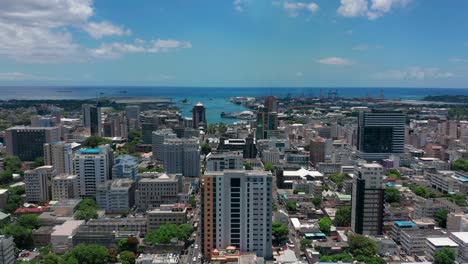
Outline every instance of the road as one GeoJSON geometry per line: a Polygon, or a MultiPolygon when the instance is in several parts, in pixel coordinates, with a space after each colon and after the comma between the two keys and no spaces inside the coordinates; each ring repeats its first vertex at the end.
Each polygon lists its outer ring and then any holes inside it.
{"type": "Polygon", "coordinates": [[[201,230],[200,215],[201,211],[200,204],[200,197],[197,193],[196,197],[196,201],[197,207],[193,208],[193,216],[191,220],[192,225],[198,221],[198,225],[196,229],[192,235],[192,238],[196,238],[193,244],[188,248],[187,253],[184,257],[183,255],[181,263],[198,264],[204,263],[202,259],[197,257],[202,253],[200,248],[201,242],[201,236],[200,238],[201,230]],[[192,261],[195,257],[196,261],[192,261]]]}

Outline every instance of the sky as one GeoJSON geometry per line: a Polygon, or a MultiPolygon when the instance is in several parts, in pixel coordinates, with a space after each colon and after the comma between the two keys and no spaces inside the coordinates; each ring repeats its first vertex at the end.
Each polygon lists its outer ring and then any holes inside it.
{"type": "Polygon", "coordinates": [[[468,1],[424,0],[209,0],[0,0],[0,86],[23,85],[109,85],[228,87],[416,87],[468,88],[468,1]]]}

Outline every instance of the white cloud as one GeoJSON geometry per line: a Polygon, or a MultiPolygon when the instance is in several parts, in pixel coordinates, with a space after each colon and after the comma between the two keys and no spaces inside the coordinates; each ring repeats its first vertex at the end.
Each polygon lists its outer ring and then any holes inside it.
{"type": "Polygon", "coordinates": [[[330,65],[349,65],[354,64],[354,62],[348,59],[339,57],[327,57],[329,58],[324,58],[319,60],[318,62],[321,64],[330,65]]]}
{"type": "Polygon", "coordinates": [[[166,40],[160,39],[149,41],[148,45],[146,41],[135,41],[135,44],[129,44],[116,42],[103,44],[99,47],[94,49],[89,49],[88,51],[91,56],[96,58],[113,59],[118,58],[125,54],[132,53],[157,53],[168,52],[174,50],[192,48],[191,42],[168,39],[166,40]]]}
{"type": "Polygon", "coordinates": [[[441,70],[441,69],[433,67],[434,68],[425,68],[415,66],[417,67],[410,67],[406,69],[401,70],[395,69],[375,74],[376,79],[400,80],[407,79],[419,80],[432,79],[447,78],[451,78],[456,76],[454,73],[441,70]]]}
{"type": "Polygon", "coordinates": [[[94,38],[97,39],[108,36],[126,36],[131,35],[131,31],[115,25],[107,21],[103,21],[99,23],[91,22],[84,26],[83,29],[94,38]]]}
{"type": "Polygon", "coordinates": [[[449,62],[460,63],[468,63],[468,59],[462,58],[451,58],[450,57],[449,62]]]}
{"type": "Polygon", "coordinates": [[[365,16],[370,20],[374,20],[381,17],[386,13],[390,12],[393,8],[402,8],[407,6],[412,0],[341,0],[340,3],[341,3],[337,11],[338,14],[345,17],[358,17],[365,16]]]}
{"type": "MultiPolygon", "coordinates": [[[[287,1],[283,3],[283,7],[287,12],[289,15],[294,17],[298,15],[300,10],[306,10],[313,14],[317,12],[319,10],[319,6],[316,3],[312,2],[308,3],[302,2],[289,2],[287,1]]],[[[272,3],[275,4],[275,3],[276,2],[272,3]]]]}
{"type": "Polygon", "coordinates": [[[0,72],[0,81],[16,81],[39,80],[54,80],[54,78],[33,75],[20,72],[0,72]]]}
{"type": "Polygon", "coordinates": [[[131,35],[130,30],[107,21],[93,21],[94,13],[93,0],[14,0],[10,1],[0,0],[0,57],[4,57],[25,63],[47,63],[80,62],[87,61],[91,58],[115,58],[124,53],[137,52],[164,52],[174,48],[171,45],[186,49],[191,43],[187,42],[174,43],[160,42],[150,43],[140,39],[135,39],[135,44],[115,43],[103,43],[99,47],[92,49],[81,46],[73,40],[72,32],[77,29],[88,33],[92,38],[99,39],[109,36],[118,36],[122,37],[131,35]]]}
{"type": "Polygon", "coordinates": [[[243,12],[245,9],[245,0],[234,0],[233,5],[234,3],[234,9],[239,12],[243,12]]]}

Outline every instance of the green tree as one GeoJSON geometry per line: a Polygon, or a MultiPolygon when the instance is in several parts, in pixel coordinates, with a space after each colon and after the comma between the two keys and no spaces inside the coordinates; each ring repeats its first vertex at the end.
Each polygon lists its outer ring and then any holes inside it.
{"type": "Polygon", "coordinates": [[[193,209],[194,208],[196,207],[196,200],[195,195],[191,195],[189,199],[189,203],[193,209]]]}
{"type": "Polygon", "coordinates": [[[330,218],[326,217],[322,217],[318,222],[320,230],[324,233],[328,235],[329,233],[330,235],[330,231],[332,224],[332,222],[330,218]]]}
{"type": "Polygon", "coordinates": [[[460,158],[460,159],[455,160],[452,165],[452,169],[457,170],[466,171],[464,172],[468,171],[468,159],[464,158],[460,158]]]}
{"type": "Polygon", "coordinates": [[[18,217],[17,222],[20,226],[31,229],[36,229],[40,227],[40,222],[37,215],[35,214],[25,214],[18,217]]]}
{"type": "Polygon", "coordinates": [[[121,239],[118,243],[118,248],[120,252],[125,251],[130,251],[136,253],[138,249],[139,243],[139,239],[133,236],[129,236],[131,237],[121,239]]]}
{"type": "Polygon", "coordinates": [[[385,199],[387,203],[399,203],[400,201],[400,191],[398,191],[398,189],[391,187],[387,187],[385,190],[385,199]]]}
{"type": "Polygon", "coordinates": [[[108,252],[106,248],[100,245],[94,244],[79,244],[71,250],[67,252],[64,256],[64,261],[67,263],[93,264],[108,264],[108,252]]]}
{"type": "Polygon", "coordinates": [[[315,209],[320,209],[322,201],[322,197],[320,196],[314,196],[312,200],[312,202],[314,205],[315,209]]]}
{"type": "Polygon", "coordinates": [[[386,174],[386,176],[390,178],[401,179],[401,173],[396,169],[390,169],[386,174]]]}
{"type": "Polygon", "coordinates": [[[61,264],[63,263],[61,258],[56,254],[52,252],[50,252],[42,256],[42,260],[44,264],[61,264]]]}
{"type": "Polygon", "coordinates": [[[98,216],[97,210],[98,206],[96,202],[93,198],[85,198],[79,203],[77,212],[75,214],[75,218],[81,220],[89,221],[91,219],[96,219],[98,216]]]}
{"type": "Polygon", "coordinates": [[[374,241],[367,237],[359,234],[351,234],[348,238],[349,245],[351,254],[356,257],[361,256],[374,256],[377,252],[377,245],[374,241]]]}
{"type": "Polygon", "coordinates": [[[92,137],[88,137],[83,143],[83,146],[86,147],[90,147],[92,148],[97,147],[101,145],[109,144],[112,145],[112,141],[108,139],[102,137],[94,136],[90,136],[92,137]]]}
{"type": "Polygon", "coordinates": [[[129,251],[124,251],[120,253],[119,258],[120,262],[123,264],[134,264],[135,262],[135,254],[133,252],[129,251]]]}
{"type": "Polygon", "coordinates": [[[224,134],[227,130],[227,126],[223,123],[220,123],[218,126],[218,131],[220,134],[224,134]]]}
{"type": "Polygon", "coordinates": [[[211,146],[207,143],[203,143],[201,146],[201,151],[203,155],[205,155],[209,154],[212,150],[211,146]]]}
{"type": "Polygon", "coordinates": [[[302,239],[300,242],[300,247],[301,251],[305,251],[307,249],[305,248],[311,247],[312,243],[312,241],[308,239],[302,239]]]}
{"type": "Polygon", "coordinates": [[[343,252],[341,253],[329,255],[321,255],[320,257],[320,261],[323,262],[336,262],[340,261],[345,262],[351,262],[353,261],[353,257],[347,253],[343,252]]]}
{"type": "Polygon", "coordinates": [[[34,161],[34,167],[37,167],[44,166],[44,157],[37,157],[34,161]]]}
{"type": "Polygon", "coordinates": [[[275,221],[272,224],[272,233],[276,241],[279,243],[287,239],[288,233],[289,235],[289,230],[287,226],[281,222],[275,221]]]}
{"type": "Polygon", "coordinates": [[[107,253],[108,255],[108,261],[111,263],[117,263],[119,261],[118,258],[118,252],[117,250],[113,248],[109,248],[107,253]]]}
{"type": "Polygon", "coordinates": [[[150,232],[145,236],[144,241],[145,243],[150,245],[161,244],[165,244],[170,243],[171,239],[175,238],[181,241],[186,241],[190,236],[193,231],[192,225],[186,224],[177,225],[175,224],[163,224],[157,229],[150,232]]]}
{"type": "Polygon", "coordinates": [[[253,167],[251,163],[246,161],[246,162],[243,163],[243,165],[246,171],[247,170],[253,170],[253,167]]]}
{"type": "Polygon", "coordinates": [[[290,201],[286,204],[288,205],[286,206],[288,211],[295,211],[297,210],[297,206],[296,202],[292,201],[290,201]]]}
{"type": "Polygon", "coordinates": [[[264,169],[265,171],[269,171],[273,172],[275,169],[274,165],[270,162],[268,162],[264,165],[264,169]]]}
{"type": "Polygon", "coordinates": [[[338,209],[335,215],[335,225],[341,227],[349,226],[351,222],[351,213],[352,209],[351,206],[345,206],[338,208],[338,209]]]}
{"type": "Polygon", "coordinates": [[[210,134],[216,134],[217,128],[218,127],[214,124],[209,124],[207,128],[207,133],[210,134]]]}
{"type": "Polygon", "coordinates": [[[434,253],[434,264],[454,264],[455,262],[456,255],[454,251],[452,249],[448,248],[443,248],[443,249],[434,253]]]}
{"type": "Polygon", "coordinates": [[[449,213],[448,210],[444,209],[438,209],[434,214],[434,218],[438,225],[443,228],[446,228],[447,222],[447,214],[449,213]]]}
{"type": "Polygon", "coordinates": [[[32,230],[28,228],[22,227],[24,226],[10,224],[10,225],[5,226],[2,231],[3,234],[13,236],[14,240],[15,243],[18,248],[31,248],[33,245],[32,234],[32,230]]]}

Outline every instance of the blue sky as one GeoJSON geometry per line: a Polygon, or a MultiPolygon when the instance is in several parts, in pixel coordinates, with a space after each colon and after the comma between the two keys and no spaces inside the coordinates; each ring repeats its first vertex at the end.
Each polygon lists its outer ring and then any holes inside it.
{"type": "Polygon", "coordinates": [[[435,0],[287,0],[137,0],[127,1],[105,0],[11,0],[0,3],[0,85],[134,85],[179,86],[344,87],[467,87],[468,79],[468,2],[435,0]]]}

